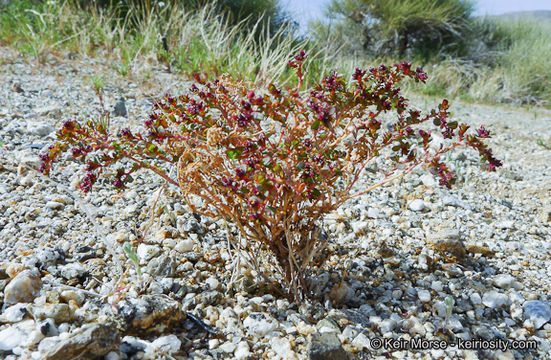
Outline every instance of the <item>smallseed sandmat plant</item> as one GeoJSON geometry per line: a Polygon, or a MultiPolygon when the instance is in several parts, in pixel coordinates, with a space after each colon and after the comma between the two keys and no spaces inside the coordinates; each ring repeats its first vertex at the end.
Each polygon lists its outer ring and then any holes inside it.
{"type": "Polygon", "coordinates": [[[134,173],[143,168],[151,170],[172,184],[180,187],[183,200],[194,212],[212,217],[222,217],[236,225],[242,238],[239,242],[254,258],[260,248],[267,249],[277,270],[274,275],[297,300],[308,294],[305,278],[314,257],[326,246],[327,240],[318,235],[324,216],[349,200],[405,175],[420,165],[425,165],[440,178],[440,185],[450,187],[455,176],[441,159],[441,155],[457,147],[470,147],[477,150],[489,171],[501,166],[483,140],[491,135],[484,127],[471,131],[468,126],[449,119],[448,100],[443,100],[437,108],[426,114],[410,108],[398,85],[406,78],[424,82],[428,76],[419,68],[413,70],[410,63],[405,62],[388,67],[383,65],[370,69],[357,69],[349,82],[334,71],[308,91],[301,91],[306,54],[302,51],[287,64],[296,71],[298,86],[285,91],[272,83],[264,93],[226,76],[213,81],[204,81],[197,75],[189,93],[176,97],[168,95],[154,105],[152,113],[144,123],[145,130],[133,131],[127,128],[112,132],[105,121],[67,121],[58,132],[58,141],[43,154],[40,171],[49,174],[53,163],[61,152],[72,151],[73,158],[85,163],[86,174],[79,186],[87,193],[100,177],[111,177],[114,186],[120,190],[133,180],[134,173]],[[364,171],[367,165],[378,158],[385,158],[387,167],[375,175],[364,171]],[[434,146],[431,132],[422,128],[432,124],[445,141],[441,146],[434,146]],[[355,191],[358,179],[371,176],[372,186],[355,191]],[[380,120],[382,113],[395,112],[396,121],[389,125],[380,120]],[[166,165],[177,165],[177,179],[171,178],[166,165]]]}

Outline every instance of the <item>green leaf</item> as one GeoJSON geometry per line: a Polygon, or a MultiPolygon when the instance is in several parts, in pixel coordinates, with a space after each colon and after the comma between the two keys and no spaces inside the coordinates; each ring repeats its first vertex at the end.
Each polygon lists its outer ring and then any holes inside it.
{"type": "Polygon", "coordinates": [[[312,130],[316,130],[318,129],[320,125],[320,121],[318,120],[316,120],[312,123],[311,128],[312,130]]]}
{"type": "Polygon", "coordinates": [[[137,256],[132,246],[129,242],[125,242],[123,246],[123,250],[124,250],[127,256],[134,264],[136,268],[138,275],[141,276],[141,270],[139,266],[139,261],[137,256]]]}
{"type": "Polygon", "coordinates": [[[238,149],[228,149],[226,152],[228,158],[233,159],[237,159],[241,155],[242,151],[238,149]]]}

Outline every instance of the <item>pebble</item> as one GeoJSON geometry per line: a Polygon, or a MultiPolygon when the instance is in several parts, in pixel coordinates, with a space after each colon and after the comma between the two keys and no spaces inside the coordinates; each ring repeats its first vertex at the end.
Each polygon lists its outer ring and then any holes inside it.
{"type": "Polygon", "coordinates": [[[178,241],[174,248],[177,251],[181,253],[184,253],[192,251],[194,247],[194,242],[190,239],[185,239],[178,241]]]}
{"type": "Polygon", "coordinates": [[[38,343],[44,337],[37,328],[34,320],[25,320],[15,324],[11,325],[0,331],[0,350],[5,351],[13,351],[17,347],[27,347],[38,343]]]}
{"type": "Polygon", "coordinates": [[[408,208],[413,211],[420,212],[426,209],[428,207],[427,206],[426,202],[420,199],[414,199],[408,203],[408,208]]]}
{"type": "Polygon", "coordinates": [[[6,322],[13,323],[21,321],[25,316],[28,312],[27,307],[28,305],[24,303],[19,303],[8,307],[5,309],[0,318],[0,322],[6,322]]]}
{"type": "Polygon", "coordinates": [[[175,335],[166,335],[168,336],[163,336],[156,339],[145,349],[145,353],[150,353],[157,354],[160,352],[165,354],[170,355],[180,350],[181,344],[181,340],[175,335]]]}
{"type": "Polygon", "coordinates": [[[116,104],[114,106],[113,112],[113,116],[127,117],[127,111],[124,97],[120,97],[116,104]]]}
{"type": "Polygon", "coordinates": [[[240,360],[249,358],[251,355],[250,349],[248,343],[245,341],[241,341],[237,346],[235,351],[234,354],[236,360],[240,360]]]}
{"type": "Polygon", "coordinates": [[[421,289],[423,290],[418,290],[417,293],[418,296],[420,301],[425,302],[429,302],[431,299],[431,295],[429,291],[427,290],[421,289]]]}
{"type": "Polygon", "coordinates": [[[248,331],[254,335],[259,337],[263,337],[279,328],[278,322],[270,315],[266,313],[256,312],[246,317],[243,324],[248,331]]]}
{"type": "Polygon", "coordinates": [[[500,307],[506,304],[509,300],[506,294],[500,293],[495,291],[491,291],[486,293],[485,293],[482,298],[482,302],[486,307],[491,308],[495,308],[500,307]]]}
{"type": "Polygon", "coordinates": [[[226,342],[219,347],[223,352],[228,353],[234,353],[237,347],[234,343],[227,341],[229,342],[226,342]]]}
{"type": "Polygon", "coordinates": [[[19,303],[28,303],[32,302],[42,287],[42,283],[38,271],[34,270],[25,270],[25,271],[18,273],[7,285],[4,290],[4,303],[8,305],[19,303]]]}
{"type": "Polygon", "coordinates": [[[523,304],[525,318],[532,320],[536,329],[542,328],[545,324],[551,320],[551,309],[548,304],[538,300],[533,300],[527,301],[523,304]]]}
{"type": "Polygon", "coordinates": [[[320,335],[315,335],[309,345],[307,350],[309,358],[309,360],[348,360],[348,356],[343,348],[341,343],[339,339],[336,334],[332,333],[325,333],[320,335]]]}
{"type": "Polygon", "coordinates": [[[272,348],[279,357],[284,360],[293,360],[297,358],[295,353],[292,349],[289,339],[278,337],[277,336],[270,339],[270,344],[272,348]]]}
{"type": "Polygon", "coordinates": [[[512,276],[508,274],[500,274],[496,276],[495,276],[493,280],[494,285],[495,285],[500,288],[504,289],[508,289],[512,287],[515,280],[516,279],[512,276]]]}
{"type": "Polygon", "coordinates": [[[160,253],[160,249],[158,246],[145,244],[144,245],[143,243],[138,245],[136,254],[137,253],[138,257],[140,260],[140,264],[144,265],[145,264],[154,257],[158,255],[160,253]]]}
{"type": "Polygon", "coordinates": [[[73,359],[78,357],[85,358],[94,358],[101,357],[118,348],[120,344],[120,339],[118,330],[113,326],[101,324],[87,324],[76,330],[67,337],[62,339],[51,346],[46,347],[44,353],[44,358],[50,360],[58,360],[73,359]]]}
{"type": "Polygon", "coordinates": [[[209,277],[205,282],[209,287],[212,290],[217,290],[220,285],[219,281],[214,277],[209,277]]]}

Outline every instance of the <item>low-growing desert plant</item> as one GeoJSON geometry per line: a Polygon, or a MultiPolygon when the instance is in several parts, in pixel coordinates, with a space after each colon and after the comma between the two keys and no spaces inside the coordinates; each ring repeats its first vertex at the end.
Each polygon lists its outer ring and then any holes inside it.
{"type": "Polygon", "coordinates": [[[441,159],[441,155],[457,147],[466,146],[476,149],[490,171],[501,165],[482,140],[489,137],[489,131],[483,127],[469,132],[469,126],[449,119],[448,100],[442,101],[438,108],[424,114],[410,107],[400,91],[399,84],[405,77],[424,82],[428,76],[420,68],[414,69],[406,62],[387,67],[383,65],[370,69],[356,69],[350,82],[336,73],[329,74],[309,91],[301,92],[306,54],[302,51],[288,63],[296,71],[299,86],[286,90],[272,84],[264,91],[252,89],[226,75],[215,81],[203,81],[198,75],[188,94],[175,97],[167,95],[155,105],[152,113],[139,131],[124,129],[114,131],[103,121],[67,121],[58,132],[58,141],[41,156],[43,161],[40,170],[46,174],[50,173],[52,164],[61,152],[72,151],[73,157],[85,163],[86,174],[79,186],[87,193],[101,176],[113,178],[113,185],[120,190],[132,181],[135,172],[143,168],[151,170],[172,184],[180,187],[183,200],[194,212],[211,217],[223,217],[237,226],[246,245],[244,249],[255,255],[261,245],[274,257],[279,278],[296,298],[307,294],[305,277],[314,258],[327,245],[327,238],[321,235],[320,226],[325,216],[349,200],[412,172],[418,165],[427,165],[440,179],[440,184],[450,187],[455,176],[441,159]],[[438,146],[433,145],[433,138],[428,127],[432,124],[445,140],[438,146]],[[369,163],[378,159],[385,159],[378,173],[364,171],[369,163]],[[394,123],[386,123],[381,116],[392,111],[397,115],[394,123]],[[371,187],[357,189],[359,178],[371,180],[371,187]],[[167,167],[177,165],[178,179],[171,178],[167,167]]]}

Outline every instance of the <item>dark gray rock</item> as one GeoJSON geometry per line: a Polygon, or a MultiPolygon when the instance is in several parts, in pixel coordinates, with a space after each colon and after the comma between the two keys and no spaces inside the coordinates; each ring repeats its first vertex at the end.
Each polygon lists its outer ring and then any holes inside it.
{"type": "Polygon", "coordinates": [[[151,259],[147,265],[147,272],[151,275],[155,277],[169,277],[174,275],[176,270],[176,263],[171,257],[164,255],[151,259]]]}
{"type": "Polygon", "coordinates": [[[127,111],[125,102],[125,98],[121,96],[117,102],[114,107],[113,114],[115,116],[126,117],[127,115],[127,111]]]}
{"type": "Polygon", "coordinates": [[[324,334],[314,336],[308,347],[308,355],[310,360],[348,360],[349,356],[343,348],[341,343],[339,339],[335,333],[322,333],[324,334]]]}
{"type": "Polygon", "coordinates": [[[113,350],[118,349],[120,342],[120,337],[119,332],[114,325],[94,324],[87,324],[71,334],[71,336],[54,345],[45,355],[44,359],[48,360],[82,359],[87,359],[101,357],[113,350]]]}
{"type": "Polygon", "coordinates": [[[143,296],[137,299],[128,298],[122,301],[117,304],[117,312],[121,319],[121,323],[125,328],[125,334],[130,335],[154,334],[155,333],[159,334],[164,332],[169,329],[181,326],[186,317],[185,313],[183,313],[180,304],[176,301],[164,297],[156,296],[143,296]]]}

